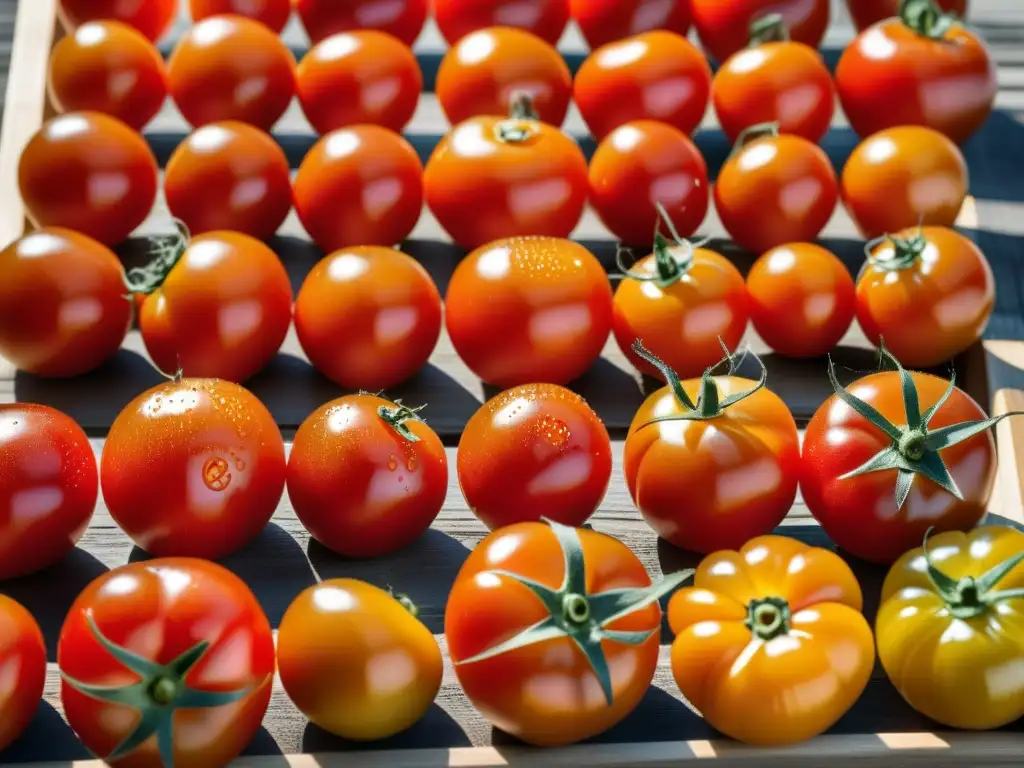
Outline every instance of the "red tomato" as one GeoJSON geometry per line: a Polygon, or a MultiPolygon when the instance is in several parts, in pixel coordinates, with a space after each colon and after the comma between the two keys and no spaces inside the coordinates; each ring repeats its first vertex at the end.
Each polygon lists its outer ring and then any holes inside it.
{"type": "Polygon", "coordinates": [[[409,408],[372,394],[357,394],[336,399],[318,408],[303,422],[296,433],[288,463],[287,478],[288,496],[301,523],[320,544],[346,557],[374,557],[389,554],[408,546],[427,530],[444,504],[448,485],[448,467],[445,449],[435,432],[409,408]]]}
{"type": "Polygon", "coordinates": [[[751,319],[758,334],[777,353],[790,357],[817,357],[827,354],[837,345],[851,325],[856,305],[854,282],[844,264],[828,250],[810,243],[794,243],[774,248],[764,254],[755,262],[747,276],[747,284],[751,319]]]}
{"type": "MultiPolygon", "coordinates": [[[[898,16],[899,6],[899,0],[846,0],[846,4],[851,17],[857,29],[861,31],[877,22],[898,16]]],[[[968,7],[968,0],[931,0],[943,11],[957,15],[961,19],[966,16],[968,7]]]]}
{"type": "Polygon", "coordinates": [[[121,264],[111,250],[84,235],[60,228],[45,228],[28,234],[12,243],[0,253],[0,355],[21,370],[41,376],[72,377],[91,371],[117,352],[128,330],[131,318],[131,305],[124,297],[125,291],[121,264]]]}
{"type": "Polygon", "coordinates": [[[290,18],[292,7],[292,0],[189,0],[190,17],[196,22],[218,15],[235,15],[244,16],[260,22],[276,33],[280,33],[290,18]]]}
{"type": "Polygon", "coordinates": [[[346,0],[342,2],[335,0],[293,0],[297,12],[311,40],[316,43],[336,33],[371,28],[393,35],[410,47],[419,36],[428,15],[428,0],[346,0]]]}
{"type": "Polygon", "coordinates": [[[703,54],[685,38],[672,32],[656,30],[608,44],[591,53],[577,72],[574,83],[574,98],[583,117],[594,136],[599,140],[624,123],[639,120],[654,120],[669,124],[690,135],[700,124],[706,111],[711,84],[711,71],[703,54]]]}
{"type": "Polygon", "coordinates": [[[61,18],[67,28],[72,29],[87,22],[102,20],[113,20],[122,22],[137,29],[150,40],[155,41],[165,33],[175,20],[178,10],[178,0],[60,0],[58,11],[61,18]]]}
{"type": "Polygon", "coordinates": [[[631,36],[658,29],[666,30],[686,37],[690,24],[689,0],[569,0],[571,15],[591,49],[631,36]]]}
{"type": "Polygon", "coordinates": [[[487,3],[476,0],[433,0],[433,14],[440,31],[449,44],[453,45],[469,33],[485,28],[498,27],[512,27],[526,30],[554,45],[558,43],[569,20],[569,0],[491,0],[487,3]]]}
{"type": "Polygon", "coordinates": [[[4,687],[0,691],[0,750],[4,749],[24,731],[38,711],[45,684],[47,656],[43,635],[35,619],[21,604],[6,596],[0,594],[0,679],[4,679],[4,687]]]}
{"type": "Polygon", "coordinates": [[[572,76],[562,55],[549,43],[533,34],[516,28],[498,27],[476,31],[464,37],[446,53],[438,70],[435,91],[449,123],[456,124],[478,115],[507,115],[520,97],[529,96],[531,106],[539,119],[556,126],[564,122],[572,92],[572,76]]]}
{"type": "Polygon", "coordinates": [[[541,381],[564,384],[582,375],[596,361],[607,339],[611,323],[611,290],[607,275],[598,260],[582,246],[569,240],[543,237],[517,237],[493,242],[474,251],[459,263],[450,280],[445,301],[447,330],[457,354],[484,382],[502,387],[541,381]]]}
{"type": "Polygon", "coordinates": [[[158,182],[156,160],[146,141],[139,134],[117,119],[95,112],[76,112],[56,117],[48,121],[29,141],[22,152],[18,169],[19,190],[28,216],[37,227],[65,227],[89,236],[107,245],[118,244],[130,235],[148,216],[156,199],[158,182]]]}
{"type": "Polygon", "coordinates": [[[306,155],[293,182],[293,192],[296,211],[307,232],[323,251],[329,252],[355,245],[376,245],[391,246],[401,242],[411,233],[419,218],[423,203],[423,168],[415,149],[397,133],[379,126],[361,125],[335,130],[321,138],[306,155]]]}
{"type": "Polygon", "coordinates": [[[246,122],[269,131],[286,110],[295,92],[294,57],[277,35],[261,23],[241,16],[214,16],[197,23],[179,39],[168,62],[169,92],[185,119],[194,126],[227,120],[246,122]]]}
{"type": "Polygon", "coordinates": [[[409,47],[390,35],[374,30],[363,30],[333,35],[316,44],[302,59],[296,71],[296,90],[302,110],[316,131],[321,134],[346,126],[367,123],[381,125],[397,132],[401,131],[411,119],[416,109],[423,83],[419,63],[409,47]]]}
{"type": "Polygon", "coordinates": [[[830,14],[830,0],[738,0],[690,0],[692,19],[703,47],[710,57],[721,63],[745,47],[749,41],[751,25],[760,18],[770,13],[780,13],[792,39],[816,49],[820,46],[828,26],[830,14]]]}
{"type": "Polygon", "coordinates": [[[274,643],[270,625],[255,596],[240,578],[218,564],[193,558],[165,558],[127,564],[104,574],[89,584],[72,605],[60,633],[57,660],[62,674],[61,699],[69,724],[88,749],[119,768],[154,768],[176,765],[192,768],[219,768],[228,764],[246,747],[259,728],[270,699],[275,665],[274,643]]]}

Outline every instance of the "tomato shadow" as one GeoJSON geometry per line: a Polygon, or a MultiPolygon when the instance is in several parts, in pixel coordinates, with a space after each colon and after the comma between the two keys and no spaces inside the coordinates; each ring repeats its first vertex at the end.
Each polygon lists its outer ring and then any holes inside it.
{"type": "Polygon", "coordinates": [[[0,753],[0,763],[5,765],[27,763],[58,762],[63,763],[79,760],[91,760],[93,756],[80,740],[54,707],[46,701],[41,701],[35,715],[22,735],[0,753]]]}
{"type": "Polygon", "coordinates": [[[434,702],[422,718],[405,731],[385,739],[367,742],[347,740],[320,728],[312,723],[308,723],[303,733],[302,746],[303,753],[316,753],[391,750],[438,749],[471,746],[470,739],[457,721],[440,706],[434,702]]]}
{"type": "Polygon", "coordinates": [[[969,168],[971,194],[980,199],[1013,202],[1024,202],[1024,177],[1010,170],[1024,168],[1024,124],[1011,113],[995,109],[980,129],[961,147],[969,168]]]}
{"type": "Polygon", "coordinates": [[[260,761],[261,768],[287,768],[290,764],[283,756],[283,750],[266,728],[261,726],[241,754],[243,756],[260,756],[264,757],[281,756],[280,760],[269,759],[260,761]]]}
{"type": "Polygon", "coordinates": [[[406,241],[402,244],[402,250],[415,259],[427,270],[443,298],[446,294],[451,277],[455,269],[467,253],[465,249],[454,243],[436,240],[411,239],[406,241]]]}

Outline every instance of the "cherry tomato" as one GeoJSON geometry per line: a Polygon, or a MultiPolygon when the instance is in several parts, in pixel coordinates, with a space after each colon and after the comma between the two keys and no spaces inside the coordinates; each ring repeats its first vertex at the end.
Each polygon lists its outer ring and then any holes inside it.
{"type": "Polygon", "coordinates": [[[248,744],[258,730],[270,699],[275,665],[274,646],[270,625],[255,596],[240,578],[216,563],[190,558],[165,558],[127,564],[101,575],[86,587],[72,606],[61,630],[57,658],[62,675],[61,699],[68,722],[88,749],[116,767],[147,768],[176,765],[192,768],[219,768],[231,762],[248,744]]]}
{"type": "Polygon", "coordinates": [[[529,32],[509,27],[496,27],[473,32],[459,40],[445,55],[438,70],[435,91],[449,123],[456,124],[478,115],[507,115],[518,97],[529,96],[531,106],[540,120],[559,127],[564,122],[572,92],[572,76],[562,55],[549,43],[529,32]]]}
{"type": "Polygon", "coordinates": [[[21,604],[6,596],[0,594],[0,676],[4,681],[4,686],[0,693],[0,750],[4,749],[24,731],[38,711],[45,684],[47,656],[43,635],[35,619],[21,604]]]}
{"type": "Polygon", "coordinates": [[[594,256],[582,246],[569,240],[544,237],[517,237],[493,242],[472,252],[460,262],[450,280],[445,301],[447,330],[457,354],[484,382],[502,387],[541,381],[564,384],[582,375],[597,359],[606,342],[611,325],[612,293],[606,272],[594,256]]]}
{"type": "Polygon", "coordinates": [[[428,15],[428,0],[346,0],[342,2],[335,0],[293,0],[297,12],[311,40],[316,43],[334,34],[360,29],[373,28],[392,35],[411,47],[419,36],[428,15]]]}
{"type": "Polygon", "coordinates": [[[469,250],[501,238],[531,235],[565,238],[574,230],[582,215],[588,194],[587,162],[576,142],[557,128],[535,120],[481,116],[460,123],[441,139],[427,163],[423,178],[426,202],[439,223],[459,245],[469,250]]]}
{"type": "Polygon", "coordinates": [[[968,169],[963,155],[953,142],[932,129],[913,126],[902,126],[882,131],[861,142],[854,150],[843,169],[841,180],[843,200],[848,212],[866,238],[872,238],[921,224],[952,227],[955,222],[966,197],[968,186],[968,169]]]}
{"type": "Polygon", "coordinates": [[[591,53],[577,72],[574,83],[574,98],[583,118],[596,138],[601,140],[619,125],[638,120],[654,120],[672,125],[684,133],[691,134],[701,123],[707,107],[711,83],[711,71],[702,53],[683,36],[670,32],[655,30],[605,45],[591,53]]]}
{"type": "Polygon", "coordinates": [[[747,276],[747,286],[751,319],[758,334],[775,352],[788,357],[818,357],[826,354],[837,345],[851,325],[856,305],[854,282],[844,264],[828,250],[810,243],[794,243],[774,248],[764,254],[755,262],[747,276]]]}
{"type": "Polygon", "coordinates": [[[449,44],[453,45],[469,33],[482,29],[494,27],[513,27],[528,31],[553,45],[557,44],[569,20],[569,0],[491,0],[487,3],[476,0],[433,0],[434,19],[442,34],[449,44]]]}
{"type": "Polygon", "coordinates": [[[571,15],[592,50],[623,38],[658,29],[670,31],[685,37],[690,27],[689,0],[569,0],[571,15]]]}
{"type": "Polygon", "coordinates": [[[249,123],[268,131],[284,113],[295,92],[294,69],[296,65],[293,55],[276,34],[259,22],[240,16],[213,16],[197,23],[179,39],[168,62],[169,92],[185,119],[195,127],[214,122],[233,120],[249,123]]]}
{"type": "Polygon", "coordinates": [[[820,46],[829,24],[830,12],[830,0],[716,0],[690,0],[692,20],[704,49],[715,60],[722,62],[745,47],[749,41],[751,25],[764,16],[771,13],[780,13],[792,39],[816,49],[820,46]]]}
{"type": "Polygon", "coordinates": [[[416,109],[423,83],[419,63],[411,50],[403,43],[390,35],[374,30],[361,30],[332,35],[314,46],[302,59],[296,71],[296,90],[302,110],[316,131],[321,134],[346,126],[367,123],[381,125],[397,132],[402,130],[411,119],[416,109]]]}
{"type": "Polygon", "coordinates": [[[131,318],[131,304],[124,299],[125,290],[120,262],[111,250],[84,235],[60,228],[46,228],[29,233],[0,251],[0,355],[21,370],[41,376],[72,377],[91,371],[117,352],[128,330],[131,318]]]}
{"type": "Polygon", "coordinates": [[[58,11],[61,18],[67,28],[72,29],[88,22],[106,20],[119,21],[135,28],[152,41],[159,39],[169,29],[176,17],[178,10],[178,0],[60,0],[58,11]]]}
{"type": "Polygon", "coordinates": [[[419,218],[423,203],[423,168],[415,149],[397,133],[375,125],[359,125],[335,130],[322,137],[306,155],[293,182],[294,205],[301,222],[311,237],[326,253],[355,245],[374,245],[391,246],[401,242],[411,233],[419,218]]]}
{"type": "Polygon", "coordinates": [[[292,0],[189,0],[190,15],[195,23],[212,16],[225,15],[235,15],[247,17],[262,23],[276,33],[280,33],[290,18],[292,7],[292,0]]]}
{"type": "Polygon", "coordinates": [[[65,227],[93,238],[107,245],[115,245],[127,238],[148,216],[156,199],[158,182],[156,160],[146,141],[139,134],[117,119],[95,112],[75,112],[55,117],[44,124],[22,151],[18,169],[19,190],[28,216],[37,227],[65,227]]]}
{"type": "MultiPolygon", "coordinates": [[[[861,31],[876,23],[899,15],[899,0],[846,0],[847,8],[856,28],[861,31]]],[[[968,0],[932,0],[943,11],[957,15],[961,19],[966,16],[968,7],[968,0]]]]}
{"type": "Polygon", "coordinates": [[[425,269],[414,259],[394,249],[381,246],[357,246],[339,250],[322,259],[306,277],[295,303],[295,328],[301,346],[314,367],[337,384],[349,389],[368,391],[382,391],[408,380],[426,364],[439,339],[442,319],[442,302],[438,289],[425,269]]]}

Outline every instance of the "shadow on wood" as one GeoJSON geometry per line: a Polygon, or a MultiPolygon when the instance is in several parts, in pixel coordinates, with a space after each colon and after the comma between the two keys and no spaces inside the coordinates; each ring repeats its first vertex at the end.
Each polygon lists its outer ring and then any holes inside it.
{"type": "MultiPolygon", "coordinates": [[[[276,756],[281,756],[282,750],[268,730],[262,725],[243,751],[241,755],[276,756]]],[[[291,764],[282,756],[281,761],[273,760],[260,762],[261,768],[275,768],[279,765],[283,768],[287,768],[291,764]]]]}
{"type": "Polygon", "coordinates": [[[93,757],[52,705],[42,700],[33,719],[23,734],[0,754],[2,764],[11,764],[86,760],[93,757]]]}
{"type": "MultiPolygon", "coordinates": [[[[307,724],[302,739],[302,752],[313,753],[376,750],[428,749],[437,748],[464,747],[472,745],[470,740],[459,724],[445,710],[435,703],[428,710],[423,717],[407,730],[389,738],[370,742],[361,742],[351,741],[332,734],[311,723],[307,724]]],[[[425,768],[430,764],[423,764],[425,768]]]]}

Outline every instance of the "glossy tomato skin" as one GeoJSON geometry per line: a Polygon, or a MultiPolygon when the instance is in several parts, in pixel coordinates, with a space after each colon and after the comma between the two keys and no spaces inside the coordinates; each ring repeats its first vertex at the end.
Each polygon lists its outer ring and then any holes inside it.
{"type": "Polygon", "coordinates": [[[587,126],[599,141],[619,125],[636,120],[655,120],[669,124],[690,135],[700,124],[706,111],[711,85],[711,71],[703,54],[683,36],[671,32],[654,30],[608,44],[591,53],[577,72],[574,82],[574,98],[587,126]]]}
{"type": "MultiPolygon", "coordinates": [[[[899,0],[845,0],[848,10],[856,28],[862,31],[876,23],[897,16],[899,8],[899,0]]],[[[967,15],[968,5],[968,0],[932,0],[940,9],[948,13],[953,13],[962,19],[967,15]]]]}
{"type": "Polygon", "coordinates": [[[35,619],[20,603],[4,595],[0,595],[0,671],[6,684],[0,694],[0,750],[4,749],[24,731],[38,711],[45,684],[47,656],[43,635],[35,619]]]}
{"type": "Polygon", "coordinates": [[[829,23],[830,13],[830,4],[829,0],[736,0],[690,0],[692,20],[703,47],[710,57],[722,63],[749,43],[751,23],[769,13],[781,14],[791,39],[817,49],[821,44],[829,23]]]}
{"type": "Polygon", "coordinates": [[[433,14],[440,31],[449,44],[453,45],[466,35],[478,30],[498,26],[520,28],[532,33],[553,45],[557,44],[569,20],[569,0],[491,0],[485,3],[474,0],[433,0],[433,14]]]}
{"type": "Polygon", "coordinates": [[[213,16],[230,14],[244,16],[260,22],[276,33],[280,33],[289,20],[292,9],[292,0],[189,0],[190,17],[197,22],[213,16]]]}
{"type": "Polygon", "coordinates": [[[143,549],[155,556],[182,556],[215,559],[228,555],[253,539],[269,521],[283,492],[286,469],[283,440],[272,415],[252,393],[236,384],[216,379],[185,379],[164,383],[139,395],[123,409],[112,425],[100,461],[100,480],[103,497],[116,523],[143,549]]]}
{"type": "Polygon", "coordinates": [[[127,238],[147,217],[156,199],[158,181],[156,160],[146,141],[128,126],[115,118],[95,112],[75,112],[55,117],[47,122],[30,140],[21,154],[18,170],[19,189],[29,217],[37,227],[66,227],[93,238],[106,245],[115,245],[127,238]]]}
{"type": "Polygon", "coordinates": [[[90,372],[116,353],[125,337],[131,320],[131,304],[125,300],[121,264],[112,251],[89,237],[67,229],[48,227],[27,234],[0,251],[0,354],[21,370],[40,376],[69,377],[90,372]]]}
{"type": "MultiPolygon", "coordinates": [[[[242,580],[217,563],[191,558],[162,558],[127,564],[99,576],[85,588],[73,604],[61,630],[57,658],[62,674],[87,684],[121,686],[139,679],[101,645],[87,622],[91,618],[106,638],[145,658],[165,665],[203,640],[211,645],[184,679],[189,687],[204,691],[227,691],[249,688],[252,692],[238,701],[220,707],[178,710],[174,717],[174,764],[198,768],[219,768],[228,764],[246,747],[259,728],[270,699],[275,665],[274,646],[270,625],[255,596],[242,580]]],[[[134,728],[138,720],[137,711],[124,705],[108,703],[86,696],[64,680],[61,685],[61,700],[70,725],[89,750],[98,755],[109,755],[134,728]]],[[[153,737],[113,764],[120,768],[158,768],[162,763],[153,737]]]]}
{"type": "MultiPolygon", "coordinates": [[[[564,578],[564,557],[551,527],[539,522],[521,522],[493,532],[478,545],[464,563],[449,596],[445,617],[445,637],[459,682],[476,709],[500,730],[537,746],[562,746],[602,733],[631,713],[648,691],[657,663],[662,612],[657,602],[641,608],[610,624],[611,630],[655,632],[639,646],[604,641],[602,645],[611,675],[614,702],[609,706],[591,666],[568,638],[536,644],[467,665],[458,663],[492,647],[549,615],[537,597],[514,580],[485,572],[496,570],[510,571],[557,589],[564,578]],[[537,690],[544,691],[542,704],[537,701],[537,690]]],[[[615,589],[647,587],[652,583],[641,562],[624,544],[609,536],[586,529],[578,531],[586,563],[586,584],[588,594],[615,589]]]]}
{"type": "Polygon", "coordinates": [[[67,29],[73,29],[90,21],[111,20],[118,21],[135,28],[152,41],[159,39],[173,23],[178,10],[178,0],[60,0],[58,12],[67,29]]]}
{"type": "Polygon", "coordinates": [[[266,240],[275,234],[291,209],[292,199],[289,163],[282,149],[269,134],[253,126],[234,121],[207,124],[195,130],[177,147],[166,165],[163,188],[171,215],[184,223],[193,236],[217,230],[230,230],[266,240]]]}
{"type": "Polygon", "coordinates": [[[686,36],[690,26],[689,0],[569,0],[571,15],[591,49],[628,37],[653,30],[660,29],[686,36]]]}
{"type": "Polygon", "coordinates": [[[374,245],[391,246],[401,242],[411,233],[419,218],[423,202],[422,164],[414,148],[400,135],[380,126],[360,125],[335,130],[321,138],[305,157],[293,182],[294,205],[301,222],[314,241],[327,253],[355,245],[374,245]]]}
{"type": "Polygon", "coordinates": [[[506,390],[485,403],[468,422],[459,443],[457,455],[457,469],[460,487],[472,511],[492,530],[515,523],[546,518],[568,525],[580,525],[596,511],[606,492],[610,478],[612,458],[608,433],[600,419],[579,395],[560,386],[549,384],[529,384],[506,390]]]}
{"type": "Polygon", "coordinates": [[[597,359],[607,339],[611,324],[612,294],[607,275],[597,259],[581,245],[564,239],[540,237],[518,237],[495,241],[474,251],[460,262],[452,276],[445,299],[447,329],[454,348],[466,365],[485,382],[502,388],[539,381],[564,384],[583,374],[597,359]]]}
{"type": "Polygon", "coordinates": [[[371,28],[392,35],[411,47],[419,36],[428,15],[428,0],[348,0],[341,2],[334,0],[294,0],[295,9],[312,41],[316,43],[336,33],[371,28]]]}

